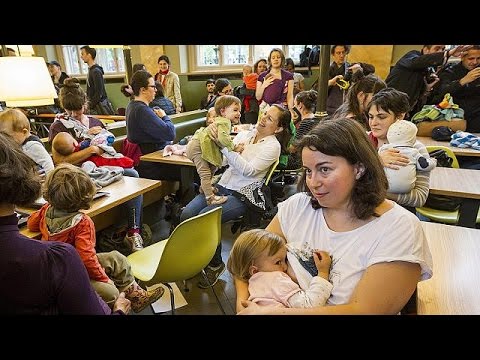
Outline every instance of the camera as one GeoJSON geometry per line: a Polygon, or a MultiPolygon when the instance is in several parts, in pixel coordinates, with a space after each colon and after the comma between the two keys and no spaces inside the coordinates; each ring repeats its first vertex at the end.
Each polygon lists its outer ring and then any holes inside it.
{"type": "Polygon", "coordinates": [[[433,67],[429,67],[428,69],[427,67],[427,72],[425,76],[425,81],[429,84],[435,81],[438,77],[436,74],[435,68],[433,67]]]}
{"type": "Polygon", "coordinates": [[[349,69],[350,70],[347,70],[344,76],[343,80],[348,81],[346,82],[350,82],[352,79],[353,74],[353,70],[349,69]]]}
{"type": "MultiPolygon", "coordinates": [[[[470,83],[470,86],[479,87],[480,87],[480,77],[476,79],[470,83]]],[[[475,68],[479,68],[480,66],[480,65],[479,63],[476,67],[475,65],[475,68]]]]}

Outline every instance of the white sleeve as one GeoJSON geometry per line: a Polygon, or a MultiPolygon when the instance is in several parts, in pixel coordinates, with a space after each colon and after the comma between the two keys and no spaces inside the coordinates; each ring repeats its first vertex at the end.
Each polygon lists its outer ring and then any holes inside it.
{"type": "Polygon", "coordinates": [[[430,156],[426,147],[424,144],[418,141],[416,141],[414,145],[414,148],[418,150],[421,155],[421,156],[428,157],[426,158],[431,157],[430,156]]]}
{"type": "Polygon", "coordinates": [[[37,164],[43,169],[44,169],[46,174],[50,171],[54,169],[54,166],[52,158],[45,148],[42,144],[36,141],[29,141],[23,147],[24,152],[37,164]]]}
{"type": "Polygon", "coordinates": [[[318,276],[313,276],[308,289],[299,291],[293,295],[288,299],[288,306],[295,308],[309,308],[314,307],[321,306],[325,305],[327,301],[330,296],[333,286],[330,282],[323,278],[318,276]]]}
{"type": "Polygon", "coordinates": [[[381,239],[373,252],[367,262],[367,267],[377,263],[399,261],[418,263],[421,267],[421,279],[424,280],[432,277],[432,258],[424,232],[420,222],[416,216],[396,204],[397,209],[393,209],[389,211],[395,210],[395,216],[388,219],[383,219],[377,228],[378,232],[377,237],[381,239]]]}
{"type": "Polygon", "coordinates": [[[236,169],[242,176],[252,177],[270,167],[280,156],[280,145],[278,142],[270,141],[264,145],[256,157],[252,160],[247,160],[241,156],[241,154],[233,151],[229,151],[225,147],[221,151],[228,160],[228,164],[236,169]]]}

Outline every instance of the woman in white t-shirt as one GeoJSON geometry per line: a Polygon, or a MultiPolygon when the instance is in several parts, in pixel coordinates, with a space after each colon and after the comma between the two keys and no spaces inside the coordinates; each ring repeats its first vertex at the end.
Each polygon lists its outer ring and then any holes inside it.
{"type": "Polygon", "coordinates": [[[432,259],[419,219],[394,202],[385,198],[388,184],[382,165],[376,152],[361,126],[348,118],[322,121],[296,144],[297,149],[301,149],[303,165],[305,172],[301,182],[303,192],[294,195],[279,205],[277,214],[266,229],[285,238],[289,249],[287,259],[301,289],[305,289],[311,278],[305,259],[315,248],[326,251],[333,257],[329,280],[334,286],[326,306],[307,309],[276,309],[260,307],[248,301],[248,288],[245,282],[235,279],[237,295],[237,309],[242,314],[266,313],[273,314],[396,314],[403,308],[415,290],[418,281],[432,277],[432,259]]]}

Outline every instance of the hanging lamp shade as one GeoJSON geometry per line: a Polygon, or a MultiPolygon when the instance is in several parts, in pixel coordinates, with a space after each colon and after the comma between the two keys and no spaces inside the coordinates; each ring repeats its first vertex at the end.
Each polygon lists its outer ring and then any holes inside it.
{"type": "Polygon", "coordinates": [[[0,100],[6,102],[7,107],[19,107],[40,106],[54,104],[54,99],[58,97],[52,81],[44,57],[0,57],[0,100]]]}

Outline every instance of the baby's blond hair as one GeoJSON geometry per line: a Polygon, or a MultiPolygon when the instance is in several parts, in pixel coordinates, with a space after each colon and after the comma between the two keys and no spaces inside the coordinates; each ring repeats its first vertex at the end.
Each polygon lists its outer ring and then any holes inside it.
{"type": "Polygon", "coordinates": [[[26,128],[30,132],[31,128],[30,123],[27,117],[21,110],[17,109],[8,109],[0,113],[0,130],[8,130],[7,124],[9,124],[11,130],[15,132],[19,132],[26,128]]]}
{"type": "Polygon", "coordinates": [[[269,257],[277,253],[281,248],[285,246],[285,242],[283,238],[276,234],[263,229],[253,229],[244,232],[238,236],[231,250],[227,263],[227,269],[232,275],[239,279],[247,281],[251,277],[249,269],[256,259],[266,250],[269,257]]]}

